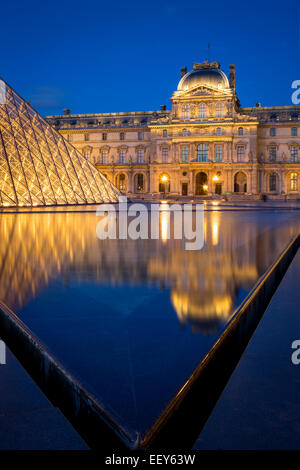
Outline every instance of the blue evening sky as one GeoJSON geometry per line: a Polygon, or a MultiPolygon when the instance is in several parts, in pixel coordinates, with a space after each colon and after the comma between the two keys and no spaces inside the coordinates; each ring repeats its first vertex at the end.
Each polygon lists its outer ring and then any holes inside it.
{"type": "Polygon", "coordinates": [[[2,2],[0,33],[1,68],[0,75],[11,85],[43,115],[61,113],[63,108],[70,108],[72,113],[138,111],[159,109],[160,104],[165,104],[170,108],[169,98],[177,86],[180,76],[180,67],[187,66],[190,70],[194,62],[200,62],[207,58],[207,44],[211,43],[210,60],[218,60],[226,74],[230,63],[235,63],[237,68],[236,77],[238,94],[242,106],[253,106],[258,100],[264,105],[291,105],[291,82],[300,78],[300,8],[299,1],[282,0],[222,1],[177,0],[127,1],[90,0],[72,1],[24,1],[2,2]]]}

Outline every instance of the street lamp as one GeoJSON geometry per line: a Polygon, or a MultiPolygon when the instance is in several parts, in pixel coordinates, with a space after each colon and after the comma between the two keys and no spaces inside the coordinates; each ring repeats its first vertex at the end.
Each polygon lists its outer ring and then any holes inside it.
{"type": "Polygon", "coordinates": [[[160,179],[162,183],[163,182],[164,183],[168,181],[168,176],[166,175],[162,175],[160,179]]]}

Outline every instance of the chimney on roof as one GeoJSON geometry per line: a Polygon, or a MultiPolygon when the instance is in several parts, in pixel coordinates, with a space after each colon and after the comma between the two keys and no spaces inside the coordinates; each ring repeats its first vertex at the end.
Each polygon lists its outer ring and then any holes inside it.
{"type": "Polygon", "coordinates": [[[166,105],[160,105],[160,110],[162,111],[166,111],[166,105]]]}
{"type": "Polygon", "coordinates": [[[70,109],[64,109],[63,112],[64,110],[64,115],[70,115],[70,109]]]}
{"type": "Polygon", "coordinates": [[[235,64],[230,64],[229,67],[229,83],[231,88],[235,89],[235,74],[236,70],[235,68],[235,64]]]}
{"type": "Polygon", "coordinates": [[[181,79],[187,72],[187,67],[183,67],[182,69],[181,67],[181,79]]]}

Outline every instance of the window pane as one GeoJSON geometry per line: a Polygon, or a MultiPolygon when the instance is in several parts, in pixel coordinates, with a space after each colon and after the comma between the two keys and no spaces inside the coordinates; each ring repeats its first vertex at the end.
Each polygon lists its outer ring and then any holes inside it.
{"type": "Polygon", "coordinates": [[[216,161],[222,161],[222,155],[223,151],[222,153],[223,149],[222,146],[216,146],[216,161]]]}
{"type": "Polygon", "coordinates": [[[199,109],[199,118],[206,118],[206,105],[204,104],[200,104],[199,109]]]}
{"type": "Polygon", "coordinates": [[[182,162],[188,162],[188,147],[182,147],[182,162]]]}
{"type": "Polygon", "coordinates": [[[197,161],[207,161],[208,159],[208,145],[206,144],[200,144],[197,148],[197,161]]]}
{"type": "Polygon", "coordinates": [[[240,162],[244,161],[245,149],[245,147],[243,146],[238,146],[237,149],[237,161],[240,162]]]}
{"type": "Polygon", "coordinates": [[[298,160],[298,147],[291,147],[291,161],[293,162],[297,162],[298,160]]]}
{"type": "Polygon", "coordinates": [[[272,161],[276,161],[276,147],[270,147],[269,150],[269,160],[272,161]]]}

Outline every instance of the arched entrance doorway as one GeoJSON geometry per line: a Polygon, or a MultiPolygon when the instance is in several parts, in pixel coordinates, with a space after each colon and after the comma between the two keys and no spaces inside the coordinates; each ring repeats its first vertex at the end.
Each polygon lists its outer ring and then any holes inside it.
{"type": "Polygon", "coordinates": [[[159,181],[159,192],[162,193],[168,193],[170,190],[170,180],[169,175],[164,173],[164,174],[161,175],[159,181]]]}
{"type": "Polygon", "coordinates": [[[199,172],[196,176],[195,195],[203,195],[207,194],[208,187],[207,183],[208,179],[207,174],[203,172],[199,172]]]}
{"type": "Polygon", "coordinates": [[[221,195],[222,193],[222,176],[220,171],[219,171],[213,176],[212,180],[214,184],[214,190],[215,194],[221,195]]]}
{"type": "Polygon", "coordinates": [[[234,192],[239,193],[243,193],[247,192],[247,177],[245,173],[243,172],[239,172],[235,174],[234,179],[234,192]]]}

